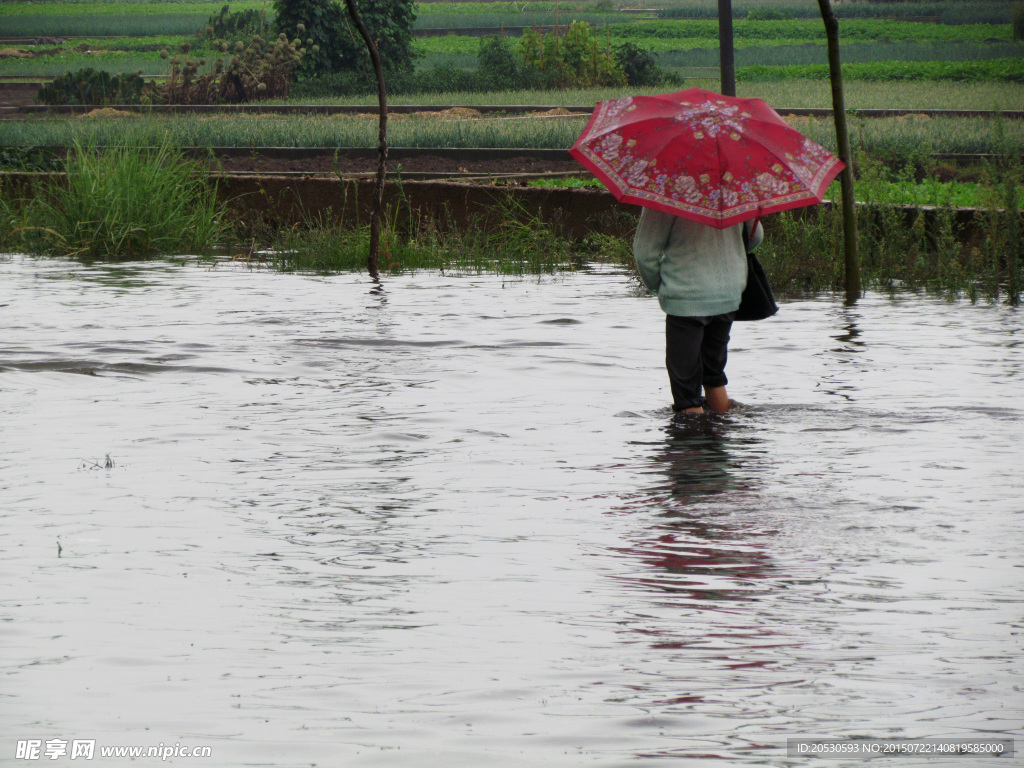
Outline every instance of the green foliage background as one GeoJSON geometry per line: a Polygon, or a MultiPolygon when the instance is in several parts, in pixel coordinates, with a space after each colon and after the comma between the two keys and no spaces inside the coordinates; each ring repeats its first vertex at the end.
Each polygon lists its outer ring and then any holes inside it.
{"type": "MultiPolygon", "coordinates": [[[[336,0],[274,0],[277,30],[303,42],[307,49],[298,73],[300,77],[308,78],[337,72],[357,70],[369,71],[369,59],[364,42],[349,17],[347,9],[336,0]]],[[[412,26],[415,19],[414,5],[410,0],[357,0],[356,7],[361,17],[374,39],[385,68],[392,72],[410,69],[413,63],[412,26]]]]}

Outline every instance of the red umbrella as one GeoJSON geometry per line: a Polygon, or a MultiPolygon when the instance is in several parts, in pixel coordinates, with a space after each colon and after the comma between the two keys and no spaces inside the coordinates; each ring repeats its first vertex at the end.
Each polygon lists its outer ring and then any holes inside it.
{"type": "Polygon", "coordinates": [[[585,129],[569,152],[595,175],[620,201],[652,208],[721,228],[770,213],[817,203],[845,164],[822,147],[788,126],[775,111],[760,99],[730,97],[694,88],[670,94],[621,98],[598,103],[585,129]]]}

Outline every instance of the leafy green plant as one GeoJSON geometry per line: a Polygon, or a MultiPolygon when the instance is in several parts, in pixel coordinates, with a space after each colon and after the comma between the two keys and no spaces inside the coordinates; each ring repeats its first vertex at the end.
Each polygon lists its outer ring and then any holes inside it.
{"type": "Polygon", "coordinates": [[[588,23],[574,21],[563,34],[557,29],[542,36],[534,30],[527,30],[520,40],[520,58],[525,68],[534,73],[537,83],[546,88],[573,88],[626,85],[626,75],[609,50],[603,50],[588,23]]]}
{"type": "Polygon", "coordinates": [[[41,104],[58,105],[83,105],[136,104],[152,97],[152,87],[145,82],[139,73],[112,75],[106,71],[86,68],[56,78],[50,83],[42,87],[36,95],[36,101],[41,104]]]}

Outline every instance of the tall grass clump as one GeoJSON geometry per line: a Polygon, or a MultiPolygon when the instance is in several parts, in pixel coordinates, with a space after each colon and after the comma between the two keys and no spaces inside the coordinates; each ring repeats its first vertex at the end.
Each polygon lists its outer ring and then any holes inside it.
{"type": "Polygon", "coordinates": [[[197,163],[185,160],[169,142],[154,148],[125,144],[102,149],[75,143],[67,159],[66,177],[45,183],[33,197],[7,204],[7,213],[17,215],[17,225],[10,226],[6,237],[33,253],[95,259],[125,259],[200,250],[213,245],[226,231],[225,217],[214,190],[197,163]]]}

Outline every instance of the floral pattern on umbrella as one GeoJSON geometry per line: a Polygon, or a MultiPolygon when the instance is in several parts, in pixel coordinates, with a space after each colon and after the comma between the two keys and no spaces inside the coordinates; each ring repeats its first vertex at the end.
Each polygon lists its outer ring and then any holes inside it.
{"type": "Polygon", "coordinates": [[[654,208],[721,228],[768,213],[821,202],[825,189],[845,165],[828,151],[793,129],[762,100],[726,97],[696,88],[673,94],[644,97],[626,97],[599,103],[570,153],[597,176],[620,200],[654,208]]]}

